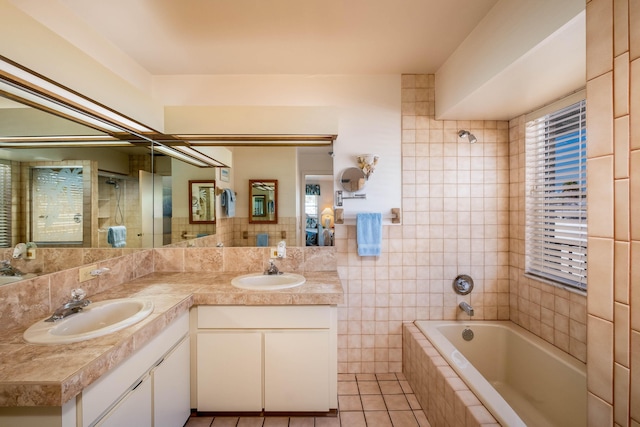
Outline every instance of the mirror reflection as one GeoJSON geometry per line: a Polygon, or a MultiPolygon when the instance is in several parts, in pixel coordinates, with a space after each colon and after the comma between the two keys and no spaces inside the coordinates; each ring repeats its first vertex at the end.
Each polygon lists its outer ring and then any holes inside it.
{"type": "Polygon", "coordinates": [[[278,190],[277,185],[278,181],[273,179],[263,179],[255,180],[249,180],[249,223],[278,224],[277,209],[277,196],[278,190]]]}
{"type": "Polygon", "coordinates": [[[343,189],[348,192],[355,192],[364,189],[366,182],[366,177],[364,172],[360,169],[355,167],[351,167],[344,170],[342,173],[340,181],[343,189]]]}

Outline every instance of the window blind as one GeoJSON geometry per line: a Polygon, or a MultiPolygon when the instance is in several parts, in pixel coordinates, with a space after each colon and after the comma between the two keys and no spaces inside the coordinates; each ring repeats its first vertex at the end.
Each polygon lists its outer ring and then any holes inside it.
{"type": "Polygon", "coordinates": [[[0,185],[2,189],[2,194],[0,197],[0,247],[7,248],[11,246],[11,164],[0,162],[0,185]]]}
{"type": "Polygon", "coordinates": [[[584,100],[528,122],[526,128],[526,247],[525,270],[529,273],[570,286],[585,290],[587,285],[587,264],[586,157],[586,102],[584,100]]]}

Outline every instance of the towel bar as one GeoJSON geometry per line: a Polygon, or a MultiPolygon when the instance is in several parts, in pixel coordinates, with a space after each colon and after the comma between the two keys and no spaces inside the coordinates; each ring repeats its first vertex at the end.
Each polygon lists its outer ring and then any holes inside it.
{"type": "MultiPolygon", "coordinates": [[[[383,219],[391,219],[392,224],[401,224],[401,213],[400,208],[391,208],[391,215],[383,215],[383,219]]],[[[334,218],[334,224],[344,224],[345,217],[344,214],[344,209],[337,208],[339,209],[335,209],[334,218]]],[[[356,216],[355,215],[351,216],[348,216],[347,219],[354,219],[355,221],[356,216]]]]}

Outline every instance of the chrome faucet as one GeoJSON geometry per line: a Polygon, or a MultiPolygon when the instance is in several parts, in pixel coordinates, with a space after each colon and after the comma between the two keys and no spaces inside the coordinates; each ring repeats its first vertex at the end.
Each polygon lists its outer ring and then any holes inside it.
{"type": "Polygon", "coordinates": [[[91,301],[85,298],[86,292],[79,288],[72,290],[71,295],[71,299],[56,310],[50,318],[46,319],[47,322],[54,322],[65,318],[80,311],[91,303],[91,301]]]}
{"type": "Polygon", "coordinates": [[[22,276],[23,273],[19,270],[11,265],[9,260],[1,260],[0,263],[0,275],[5,276],[22,276]]]}
{"type": "Polygon", "coordinates": [[[460,310],[461,309],[467,314],[470,316],[473,316],[474,314],[474,310],[472,306],[466,302],[464,301],[463,301],[459,303],[460,310]]]}
{"type": "Polygon", "coordinates": [[[284,273],[282,272],[280,272],[278,268],[277,268],[275,264],[271,259],[269,267],[264,271],[265,276],[266,275],[280,275],[284,273]]]}

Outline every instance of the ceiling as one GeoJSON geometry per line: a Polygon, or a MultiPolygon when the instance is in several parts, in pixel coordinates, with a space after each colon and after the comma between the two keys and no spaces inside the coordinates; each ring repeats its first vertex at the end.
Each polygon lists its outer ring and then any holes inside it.
{"type": "Polygon", "coordinates": [[[86,40],[86,30],[90,29],[97,36],[105,39],[152,75],[185,74],[366,74],[435,73],[493,6],[497,0],[216,0],[112,0],[108,1],[68,0],[12,0],[13,3],[79,47],[91,50],[86,40]]]}

